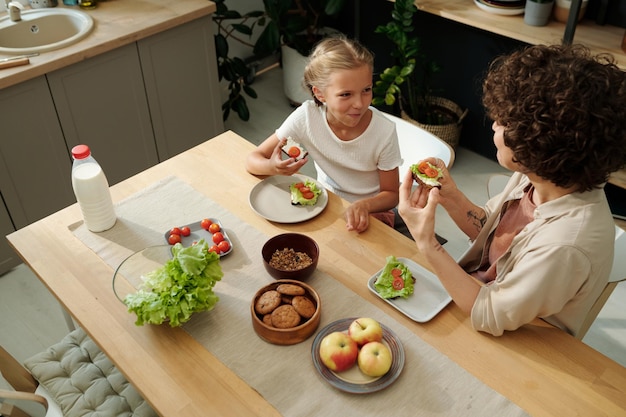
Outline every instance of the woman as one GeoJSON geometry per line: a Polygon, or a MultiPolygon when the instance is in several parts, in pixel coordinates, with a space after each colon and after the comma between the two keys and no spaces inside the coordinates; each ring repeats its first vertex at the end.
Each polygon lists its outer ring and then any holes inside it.
{"type": "Polygon", "coordinates": [[[608,280],[613,257],[615,226],[602,188],[611,173],[623,167],[626,159],[626,76],[608,56],[593,56],[582,46],[537,46],[529,47],[499,58],[492,63],[483,85],[483,100],[487,113],[492,120],[498,163],[515,172],[502,193],[488,201],[484,208],[474,205],[456,186],[449,173],[440,161],[430,160],[445,170],[441,188],[411,190],[410,172],[406,174],[400,193],[399,211],[420,249],[457,305],[470,316],[474,329],[501,336],[505,330],[514,330],[538,317],[576,336],[585,316],[608,280]],[[434,238],[435,208],[439,203],[443,206],[455,222],[473,242],[457,264],[434,238]]]}
{"type": "Polygon", "coordinates": [[[398,167],[402,162],[394,123],[383,116],[381,112],[370,106],[372,98],[373,54],[357,42],[343,37],[332,37],[321,41],[312,52],[303,77],[314,99],[305,102],[292,113],[275,132],[262,143],[247,158],[246,169],[251,173],[259,175],[293,175],[307,162],[308,158],[297,160],[293,158],[281,159],[281,148],[290,136],[308,151],[314,160],[319,180],[327,189],[336,193],[351,203],[345,213],[346,229],[360,233],[369,227],[370,213],[393,227],[395,214],[390,210],[398,204],[399,182],[398,167]]]}

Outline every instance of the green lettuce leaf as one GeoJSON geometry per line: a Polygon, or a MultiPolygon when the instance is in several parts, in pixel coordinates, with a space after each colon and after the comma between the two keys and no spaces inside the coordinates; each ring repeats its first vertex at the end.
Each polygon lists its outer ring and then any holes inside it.
{"type": "Polygon", "coordinates": [[[304,185],[308,187],[314,194],[314,197],[310,199],[305,199],[299,189],[295,185],[296,183],[290,185],[291,199],[292,204],[309,205],[315,205],[317,201],[319,196],[323,192],[317,187],[316,183],[310,180],[305,180],[304,185]]]}
{"type": "Polygon", "coordinates": [[[177,327],[188,321],[193,313],[213,309],[219,299],[213,292],[213,287],[224,276],[219,261],[219,255],[213,252],[208,252],[208,244],[202,239],[197,244],[185,247],[178,243],[172,247],[173,258],[167,262],[161,267],[145,275],[143,285],[136,293],[127,295],[124,301],[129,311],[137,315],[136,325],[140,326],[146,323],[160,324],[168,320],[171,327],[177,327]]]}
{"type": "Polygon", "coordinates": [[[407,298],[414,292],[414,282],[412,274],[406,265],[399,261],[393,256],[388,256],[386,259],[386,264],[381,273],[374,284],[376,290],[381,296],[381,297],[386,299],[400,297],[407,298]],[[394,278],[391,272],[395,268],[400,269],[402,272],[401,276],[404,281],[404,288],[400,290],[395,290],[392,285],[394,278]]]}

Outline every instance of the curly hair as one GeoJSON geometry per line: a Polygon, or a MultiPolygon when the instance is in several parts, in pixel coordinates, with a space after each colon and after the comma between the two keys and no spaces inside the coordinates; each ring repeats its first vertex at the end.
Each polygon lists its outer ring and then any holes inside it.
{"type": "Polygon", "coordinates": [[[331,75],[338,70],[355,69],[367,64],[373,71],[374,61],[374,54],[357,41],[348,38],[342,35],[338,35],[325,38],[318,43],[310,55],[304,73],[304,83],[307,89],[312,95],[318,107],[323,104],[315,97],[312,91],[313,86],[323,89],[328,85],[331,75]]]}
{"type": "Polygon", "coordinates": [[[539,45],[522,48],[508,55],[496,58],[491,64],[483,85],[483,104],[489,117],[504,127],[504,142],[513,152],[514,160],[527,170],[561,187],[568,188],[572,187],[581,192],[600,187],[608,180],[609,175],[623,167],[626,161],[626,74],[617,67],[612,56],[606,54],[592,55],[587,47],[580,45],[539,45]]]}

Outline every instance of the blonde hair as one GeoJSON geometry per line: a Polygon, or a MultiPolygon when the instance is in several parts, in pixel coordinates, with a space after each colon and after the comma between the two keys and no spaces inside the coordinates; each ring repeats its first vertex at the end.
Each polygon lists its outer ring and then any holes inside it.
{"type": "Polygon", "coordinates": [[[329,83],[331,75],[337,70],[355,69],[367,65],[373,72],[374,58],[373,53],[357,41],[348,38],[344,36],[335,36],[325,38],[317,44],[309,56],[307,64],[304,73],[304,80],[305,88],[310,92],[318,106],[323,104],[314,95],[312,89],[315,86],[320,89],[324,89],[329,83]]]}

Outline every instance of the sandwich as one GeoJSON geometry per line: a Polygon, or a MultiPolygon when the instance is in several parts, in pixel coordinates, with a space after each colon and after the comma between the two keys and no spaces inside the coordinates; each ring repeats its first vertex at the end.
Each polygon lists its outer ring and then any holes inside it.
{"type": "Polygon", "coordinates": [[[286,154],[289,158],[293,158],[298,161],[306,157],[308,153],[303,146],[298,143],[292,138],[288,137],[286,142],[282,148],[282,152],[286,154]]]}
{"type": "Polygon", "coordinates": [[[418,164],[411,165],[410,169],[413,175],[413,179],[420,184],[424,185],[431,188],[434,187],[441,187],[440,179],[443,178],[443,173],[441,169],[434,165],[426,161],[423,161],[418,164]]]}
{"type": "Polygon", "coordinates": [[[375,289],[382,298],[389,299],[400,297],[407,298],[414,293],[414,285],[415,279],[408,267],[393,256],[386,257],[386,264],[374,284],[375,289]]]}
{"type": "Polygon", "coordinates": [[[316,204],[319,196],[321,194],[321,190],[317,187],[316,183],[310,180],[305,180],[307,181],[294,183],[290,185],[291,203],[293,205],[306,205],[308,206],[316,204]]]}

